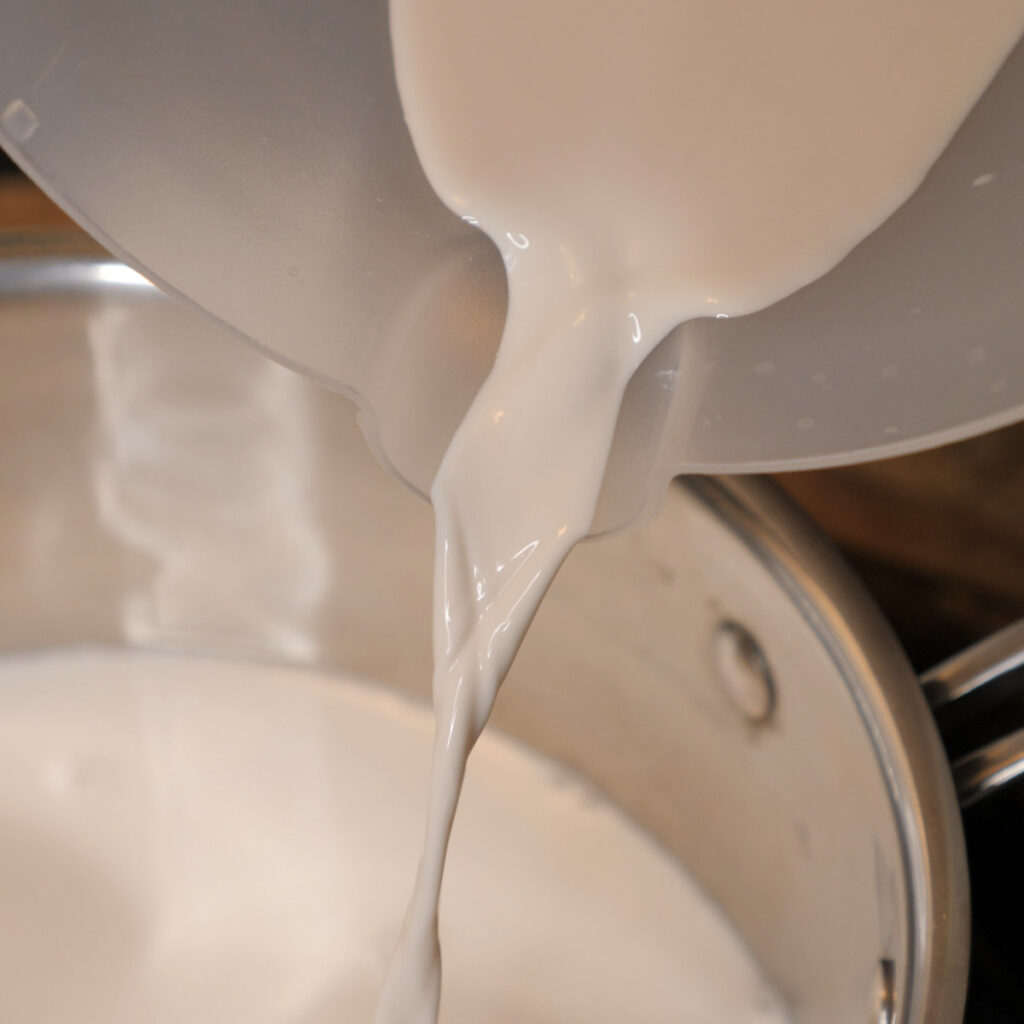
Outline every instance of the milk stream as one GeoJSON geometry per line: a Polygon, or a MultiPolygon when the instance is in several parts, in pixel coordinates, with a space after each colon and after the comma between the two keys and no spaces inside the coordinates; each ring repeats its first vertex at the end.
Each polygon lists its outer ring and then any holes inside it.
{"type": "Polygon", "coordinates": [[[452,441],[431,489],[436,518],[434,689],[437,723],[425,843],[416,885],[377,1011],[377,1024],[433,1024],[441,985],[438,907],[447,844],[469,752],[484,726],[503,678],[545,591],[570,549],[590,530],[622,394],[636,367],[673,325],[698,316],[739,316],[777,301],[827,271],[911,195],[1024,29],[1024,0],[998,0],[980,5],[963,0],[793,0],[751,5],[709,0],[644,0],[629,4],[580,0],[510,3],[505,0],[390,0],[391,28],[402,105],[424,170],[443,201],[495,240],[509,275],[509,315],[494,368],[452,441]]]}
{"type": "MultiPolygon", "coordinates": [[[[415,860],[432,732],[431,712],[364,684],[280,666],[137,653],[71,650],[0,658],[0,963],[0,1019],[11,1024],[356,1024],[370,1020],[415,860]]],[[[578,780],[505,739],[491,735],[481,740],[452,844],[453,877],[445,892],[446,980],[444,1011],[449,1024],[663,1024],[668,1021],[788,1024],[781,1002],[727,922],[670,857],[578,780]]]]}

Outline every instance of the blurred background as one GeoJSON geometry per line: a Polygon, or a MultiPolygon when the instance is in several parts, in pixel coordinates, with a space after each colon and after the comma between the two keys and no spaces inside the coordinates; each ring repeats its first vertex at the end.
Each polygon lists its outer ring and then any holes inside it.
{"type": "MultiPolygon", "coordinates": [[[[971,643],[1024,616],[1024,424],[934,451],[860,466],[779,476],[777,481],[843,553],[889,619],[916,669],[921,672],[971,643]]],[[[1019,870],[1024,844],[1024,781],[965,812],[974,902],[975,928],[968,1024],[1019,1024],[1024,1018],[1024,943],[1018,923],[1024,915],[1024,878],[1019,870]]],[[[71,233],[88,242],[80,230],[0,153],[0,235],[71,233]]],[[[1024,725],[1024,670],[1009,682],[998,709],[998,721],[987,720],[984,707],[967,723],[944,729],[951,754],[1024,725]]]]}

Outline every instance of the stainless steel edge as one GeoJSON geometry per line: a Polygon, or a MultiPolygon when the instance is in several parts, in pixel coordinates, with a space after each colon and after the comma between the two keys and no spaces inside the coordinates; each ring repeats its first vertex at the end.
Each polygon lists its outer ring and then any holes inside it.
{"type": "Polygon", "coordinates": [[[953,765],[954,777],[961,806],[967,807],[998,792],[1010,783],[1024,776],[1024,729],[1020,729],[989,743],[975,751],[956,760],[953,765]]]}
{"type": "Polygon", "coordinates": [[[832,546],[809,523],[799,511],[767,478],[689,478],[685,483],[753,549],[813,625],[856,701],[888,780],[893,812],[900,825],[914,939],[907,991],[897,994],[896,1020],[904,1024],[961,1024],[965,1002],[970,940],[969,880],[961,818],[950,768],[932,717],[904,651],[869,595],[832,546]]]}
{"type": "MultiPolygon", "coordinates": [[[[945,708],[997,682],[1024,665],[1024,620],[1019,620],[946,660],[926,673],[921,678],[923,691],[933,709],[945,708]]],[[[1024,730],[1017,730],[958,758],[953,765],[953,774],[961,807],[967,807],[998,792],[1024,775],[1024,730]]]]}
{"type": "Polygon", "coordinates": [[[0,236],[0,298],[49,294],[78,294],[94,291],[99,285],[106,288],[155,291],[155,287],[141,275],[111,256],[79,232],[67,231],[26,231],[0,236]]]}
{"type": "Polygon", "coordinates": [[[1024,665],[1024,618],[1010,625],[953,656],[926,672],[920,679],[928,700],[933,709],[955,702],[991,682],[1024,665]]]}

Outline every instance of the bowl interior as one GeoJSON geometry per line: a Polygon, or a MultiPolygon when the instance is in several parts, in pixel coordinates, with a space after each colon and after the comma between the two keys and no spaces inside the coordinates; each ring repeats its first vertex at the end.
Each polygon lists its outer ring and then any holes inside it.
{"type": "MultiPolygon", "coordinates": [[[[686,865],[729,915],[803,1024],[859,1024],[878,1019],[883,987],[906,1024],[959,1021],[966,972],[966,881],[959,824],[944,761],[914,677],[883,623],[828,550],[777,495],[756,484],[705,481],[670,488],[661,517],[639,530],[576,550],[553,587],[498,702],[494,725],[587,777],[686,865]]],[[[426,700],[429,692],[432,527],[429,507],[387,478],[362,442],[351,404],[261,356],[172,303],[116,263],[57,258],[7,263],[0,312],[0,650],[99,644],[208,652],[350,672],[426,700]]]]}

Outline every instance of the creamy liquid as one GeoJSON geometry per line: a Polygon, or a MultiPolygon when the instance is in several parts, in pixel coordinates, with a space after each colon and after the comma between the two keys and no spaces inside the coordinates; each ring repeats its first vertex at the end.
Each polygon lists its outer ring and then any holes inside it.
{"type": "Polygon", "coordinates": [[[434,682],[437,728],[424,853],[404,929],[378,1008],[378,1024],[433,1022],[440,990],[438,906],[445,850],[468,754],[489,715],[498,687],[547,587],[571,548],[590,529],[622,394],[638,364],[673,326],[692,317],[743,315],[779,299],[827,271],[914,191],[1024,28],[1024,0],[862,0],[792,0],[748,5],[709,0],[645,0],[631,4],[580,0],[510,3],[506,0],[391,0],[391,25],[400,93],[417,152],[439,196],[498,243],[509,271],[509,315],[495,366],[451,443],[431,491],[436,515],[434,682]]]}
{"type": "MultiPolygon", "coordinates": [[[[14,1024],[352,1024],[369,1020],[415,863],[432,732],[430,712],[363,685],[276,666],[101,651],[72,651],[0,659],[0,964],[0,1020],[14,1024]]],[[[445,892],[446,985],[443,1010],[450,1024],[663,1024],[667,1021],[785,1024],[779,1000],[724,919],[669,857],[584,785],[507,740],[490,735],[480,744],[451,848],[452,876],[445,892]]]]}

